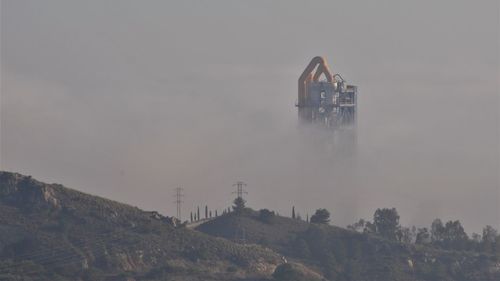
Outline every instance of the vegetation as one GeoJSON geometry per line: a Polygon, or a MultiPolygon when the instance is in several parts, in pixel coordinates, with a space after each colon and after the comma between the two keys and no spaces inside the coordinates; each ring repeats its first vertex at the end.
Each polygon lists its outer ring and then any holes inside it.
{"type": "Polygon", "coordinates": [[[395,208],[390,209],[386,208],[384,209],[377,209],[374,215],[374,222],[373,224],[375,233],[376,233],[385,238],[392,240],[397,240],[398,236],[399,228],[399,216],[395,208]]]}
{"type": "Polygon", "coordinates": [[[330,214],[328,210],[324,209],[320,209],[316,210],[315,214],[312,215],[310,221],[311,223],[322,224],[328,224],[330,220],[330,214]]]}
{"type": "Polygon", "coordinates": [[[297,264],[288,263],[284,263],[276,268],[275,272],[273,274],[274,280],[279,281],[318,281],[325,280],[321,276],[316,273],[312,272],[306,268],[297,264]]]}
{"type": "Polygon", "coordinates": [[[270,223],[275,216],[275,213],[270,211],[267,209],[261,209],[259,212],[259,219],[264,222],[269,223],[270,223]]]}
{"type": "Polygon", "coordinates": [[[233,204],[234,202],[233,209],[236,213],[242,213],[244,211],[246,202],[242,197],[238,197],[234,199],[233,204]]]}
{"type": "Polygon", "coordinates": [[[274,273],[273,272],[273,276],[276,280],[289,281],[301,281],[303,276],[301,275],[299,271],[295,269],[292,265],[287,263],[288,264],[283,264],[277,267],[274,273]]]}
{"type": "Polygon", "coordinates": [[[500,251],[500,237],[495,229],[490,226],[486,226],[483,230],[483,235],[474,234],[469,238],[459,220],[445,222],[444,224],[440,219],[435,219],[431,224],[430,228],[404,227],[399,224],[399,215],[394,208],[391,209],[377,209],[374,215],[374,222],[366,221],[362,219],[346,228],[354,231],[372,234],[391,240],[406,244],[424,245],[438,249],[460,251],[469,251],[488,254],[498,254],[500,251]]]}
{"type": "Polygon", "coordinates": [[[134,207],[98,197],[89,195],[57,185],[44,184],[27,177],[12,173],[0,172],[0,280],[137,280],[168,280],[199,280],[235,280],[241,278],[270,278],[275,266],[282,262],[278,254],[258,246],[247,246],[239,245],[227,240],[217,239],[189,229],[174,226],[172,218],[164,217],[157,213],[144,211],[134,207]],[[260,267],[254,268],[257,263],[260,267]]]}
{"type": "MultiPolygon", "coordinates": [[[[242,228],[245,234],[245,243],[261,244],[285,256],[289,263],[301,264],[328,280],[382,281],[390,280],[413,281],[444,280],[477,281],[498,280],[500,272],[496,265],[500,260],[499,254],[485,253],[479,255],[475,250],[451,251],[430,243],[415,244],[413,233],[419,233],[418,229],[400,227],[397,212],[392,209],[376,212],[378,220],[378,233],[373,222],[361,220],[348,230],[322,223],[309,223],[291,218],[282,217],[264,209],[257,212],[251,210],[242,214],[228,214],[201,225],[196,229],[204,233],[241,243],[242,228]],[[412,237],[412,242],[406,243],[408,237],[412,237]]],[[[289,266],[283,265],[277,268],[275,279],[284,278],[296,278],[301,275],[289,266]]],[[[420,240],[425,241],[430,234],[420,229],[420,240]]],[[[493,230],[486,231],[494,233],[493,230]]]]}
{"type": "MultiPolygon", "coordinates": [[[[198,226],[195,231],[179,225],[177,220],[106,199],[88,195],[54,184],[48,185],[17,174],[0,172],[0,280],[239,280],[292,280],[379,281],[393,280],[408,281],[479,281],[500,280],[500,237],[494,227],[486,226],[481,235],[477,234],[468,237],[459,221],[434,221],[429,228],[402,227],[399,223],[399,215],[395,209],[377,209],[372,221],[360,220],[346,229],[329,225],[330,215],[326,209],[318,209],[311,218],[311,223],[299,219],[292,207],[292,218],[283,217],[267,209],[255,211],[245,206],[246,202],[240,198],[234,201],[233,212],[228,210],[198,226]]],[[[199,207],[193,213],[193,221],[199,219],[199,207]]]]}

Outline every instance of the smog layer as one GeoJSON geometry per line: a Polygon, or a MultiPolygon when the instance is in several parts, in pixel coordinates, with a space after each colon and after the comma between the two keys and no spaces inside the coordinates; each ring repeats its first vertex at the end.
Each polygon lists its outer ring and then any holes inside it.
{"type": "Polygon", "coordinates": [[[397,1],[358,4],[318,1],[314,6],[304,2],[284,1],[263,4],[226,1],[167,3],[124,1],[118,7],[114,1],[87,1],[78,4],[62,1],[2,1],[1,9],[0,169],[29,174],[41,180],[61,183],[84,191],[171,215],[176,214],[172,188],[182,186],[185,191],[184,214],[199,205],[221,210],[230,204],[233,183],[241,179],[248,184],[247,204],[256,209],[266,207],[284,214],[290,212],[292,204],[303,217],[321,207],[331,211],[333,224],[346,225],[361,217],[369,218],[378,207],[397,207],[403,224],[428,225],[435,218],[460,219],[467,231],[478,231],[487,224],[500,228],[499,191],[499,9],[497,1],[421,1],[404,5],[397,1]],[[298,128],[296,107],[297,79],[311,58],[317,55],[325,56],[332,70],[359,87],[357,143],[342,147],[331,145],[331,135],[320,130],[298,128]]]}

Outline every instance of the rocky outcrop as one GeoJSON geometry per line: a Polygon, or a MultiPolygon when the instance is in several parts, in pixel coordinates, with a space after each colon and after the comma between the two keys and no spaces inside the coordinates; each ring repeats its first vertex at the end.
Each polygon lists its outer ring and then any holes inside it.
{"type": "Polygon", "coordinates": [[[14,173],[0,172],[0,201],[4,202],[11,205],[16,205],[36,207],[47,207],[60,208],[59,200],[57,198],[54,188],[50,185],[39,182],[29,177],[14,173]]]}

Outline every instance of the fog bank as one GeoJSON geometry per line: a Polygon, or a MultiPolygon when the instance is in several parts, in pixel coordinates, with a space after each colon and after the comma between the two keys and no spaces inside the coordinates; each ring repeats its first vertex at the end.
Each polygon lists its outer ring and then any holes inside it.
{"type": "Polygon", "coordinates": [[[284,215],[291,213],[292,205],[303,216],[321,207],[330,209],[334,224],[345,225],[361,217],[370,218],[377,207],[397,207],[404,224],[429,225],[434,218],[460,219],[468,232],[478,232],[486,223],[500,228],[499,65],[499,9],[497,1],[452,1],[403,3],[399,1],[359,2],[318,1],[311,5],[301,1],[241,2],[226,1],[167,3],[158,1],[91,1],[73,3],[61,1],[1,1],[1,25],[0,168],[32,175],[41,180],[60,183],[84,191],[171,215],[175,214],[173,188],[181,186],[185,191],[184,215],[198,205],[221,209],[230,205],[234,182],[241,179],[248,184],[247,202],[251,207],[275,209],[284,215]],[[297,126],[296,99],[298,77],[311,58],[317,55],[325,56],[333,71],[359,87],[358,138],[354,154],[342,153],[343,149],[329,145],[330,135],[320,131],[305,131],[297,126]]]}

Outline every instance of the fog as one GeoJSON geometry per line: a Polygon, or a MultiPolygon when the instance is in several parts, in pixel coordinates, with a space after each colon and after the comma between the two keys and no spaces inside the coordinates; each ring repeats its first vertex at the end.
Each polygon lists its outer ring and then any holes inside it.
{"type": "Polygon", "coordinates": [[[292,206],[304,217],[322,206],[332,212],[332,223],[343,226],[360,218],[371,218],[377,207],[397,207],[403,224],[429,225],[434,218],[460,219],[468,232],[479,232],[486,223],[500,228],[499,48],[499,5],[497,1],[196,1],[62,1],[1,1],[1,23],[0,168],[31,175],[43,181],[60,183],[73,188],[169,215],[175,215],[173,188],[184,187],[183,218],[198,205],[220,210],[231,204],[234,181],[242,180],[248,184],[246,199],[250,207],[276,209],[281,215],[290,215],[292,206]],[[330,144],[331,135],[321,131],[303,131],[297,124],[297,79],[311,58],[317,55],[325,56],[332,70],[359,87],[357,141],[353,154],[330,144]]]}

